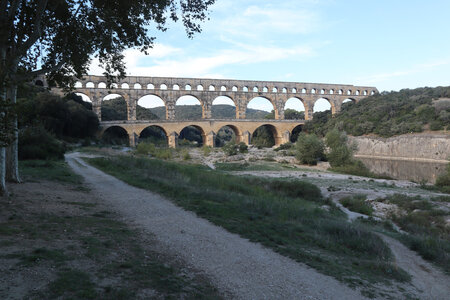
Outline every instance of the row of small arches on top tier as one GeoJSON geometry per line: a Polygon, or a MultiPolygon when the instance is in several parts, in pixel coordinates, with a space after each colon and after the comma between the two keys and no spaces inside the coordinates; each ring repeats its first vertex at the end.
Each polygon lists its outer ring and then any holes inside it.
{"type": "MultiPolygon", "coordinates": [[[[358,96],[363,95],[363,96],[374,95],[375,91],[362,90],[364,91],[356,90],[348,90],[340,89],[336,90],[332,89],[319,89],[313,88],[309,90],[305,88],[301,89],[293,88],[289,91],[288,88],[282,88],[280,93],[286,93],[290,92],[295,94],[300,93],[304,94],[308,93],[313,94],[323,94],[354,95],[358,96]]],[[[252,88],[245,86],[241,88],[235,86],[231,87],[231,92],[236,92],[240,91],[245,92],[260,92],[267,93],[271,90],[267,87],[260,88],[256,86],[252,88]]],[[[213,85],[210,85],[207,90],[210,91],[220,91],[224,92],[229,90],[227,87],[223,85],[219,88],[213,85]]],[[[87,82],[84,88],[96,88],[94,82],[87,82]]],[[[120,86],[121,89],[131,89],[130,85],[127,83],[122,83],[120,86]]],[[[145,89],[142,85],[138,83],[134,83],[133,89],[145,89]]],[[[97,88],[102,88],[106,89],[107,87],[106,83],[100,82],[97,86],[97,88]]],[[[194,89],[190,84],[185,85],[183,90],[190,91],[194,89]]],[[[160,90],[169,90],[169,87],[165,84],[161,84],[159,87],[160,90]]],[[[197,85],[195,90],[200,91],[205,91],[204,85],[197,85]]],[[[145,88],[148,89],[158,89],[152,84],[147,84],[145,88]]],[[[172,90],[181,90],[180,85],[176,84],[172,86],[172,90]]],[[[80,82],[76,82],[75,88],[83,88],[83,84],[80,82]]],[[[113,83],[110,88],[119,89],[119,83],[113,83]]],[[[278,87],[273,87],[271,91],[273,93],[278,93],[279,91],[278,87]]]]}

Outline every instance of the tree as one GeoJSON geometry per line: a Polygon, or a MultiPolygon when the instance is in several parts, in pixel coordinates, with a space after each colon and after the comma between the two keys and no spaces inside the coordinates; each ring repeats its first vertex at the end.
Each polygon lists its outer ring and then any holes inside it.
{"type": "Polygon", "coordinates": [[[295,145],[296,153],[296,157],[302,164],[316,165],[319,159],[321,159],[324,155],[324,145],[322,141],[314,134],[310,134],[300,133],[298,137],[297,141],[295,145]]]}
{"type": "Polygon", "coordinates": [[[348,142],[348,138],[345,132],[340,131],[337,129],[332,129],[326,134],[325,139],[325,143],[329,150],[327,157],[331,167],[337,167],[342,166],[353,163],[353,153],[356,147],[354,144],[349,147],[348,142]]]}
{"type": "MultiPolygon", "coordinates": [[[[17,86],[20,82],[28,81],[41,74],[45,74],[50,85],[58,85],[70,88],[74,83],[74,77],[80,78],[86,74],[92,57],[98,57],[102,67],[106,70],[105,75],[110,85],[117,77],[125,77],[125,70],[123,50],[132,47],[137,47],[145,53],[152,47],[155,38],[149,34],[151,29],[165,31],[167,20],[181,20],[189,37],[200,31],[199,22],[207,19],[207,10],[216,0],[119,0],[115,1],[93,0],[0,0],[0,100],[15,103],[17,86]]],[[[5,176],[10,180],[19,182],[17,160],[17,121],[13,119],[14,141],[8,144],[8,151],[3,147],[0,151],[0,194],[7,190],[4,181],[5,176]]],[[[0,119],[9,119],[4,116],[11,110],[3,109],[0,113],[0,119]]]]}

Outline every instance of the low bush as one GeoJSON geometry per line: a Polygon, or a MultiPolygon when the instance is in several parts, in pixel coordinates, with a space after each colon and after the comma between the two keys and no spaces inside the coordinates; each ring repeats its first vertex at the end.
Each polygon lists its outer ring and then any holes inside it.
{"type": "Polygon", "coordinates": [[[295,145],[289,142],[287,143],[285,143],[274,149],[274,151],[288,150],[293,148],[294,146],[295,145]]]}
{"type": "Polygon", "coordinates": [[[238,149],[240,153],[247,153],[248,151],[248,147],[244,142],[240,142],[238,145],[238,149]]]}
{"type": "Polygon", "coordinates": [[[222,147],[222,151],[228,156],[232,156],[237,154],[238,153],[238,149],[236,143],[233,141],[227,143],[222,147]]]}
{"type": "Polygon", "coordinates": [[[374,210],[370,204],[366,203],[366,196],[364,195],[357,195],[353,196],[345,197],[341,199],[340,198],[340,203],[351,211],[371,216],[374,210]]]}
{"type": "Polygon", "coordinates": [[[203,146],[202,149],[204,156],[209,156],[213,149],[211,148],[213,147],[207,146],[203,146]]]}
{"type": "Polygon", "coordinates": [[[450,195],[450,163],[449,163],[446,169],[446,172],[438,177],[436,181],[435,186],[441,191],[445,193],[449,193],[450,195]]]}
{"type": "Polygon", "coordinates": [[[44,160],[49,159],[63,159],[67,148],[64,142],[59,141],[55,137],[45,130],[44,126],[37,126],[35,127],[28,127],[24,128],[19,131],[19,142],[18,153],[19,159],[23,160],[30,159],[40,159],[44,160]]]}
{"type": "Polygon", "coordinates": [[[319,159],[321,159],[324,155],[324,144],[317,136],[313,134],[309,134],[301,133],[298,137],[298,139],[295,145],[296,151],[296,157],[302,164],[316,165],[319,159]]]}

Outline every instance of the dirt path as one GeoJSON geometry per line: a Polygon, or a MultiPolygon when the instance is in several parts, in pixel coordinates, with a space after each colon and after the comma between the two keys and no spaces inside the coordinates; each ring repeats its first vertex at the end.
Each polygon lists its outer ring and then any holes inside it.
{"type": "MultiPolygon", "coordinates": [[[[409,249],[397,240],[382,234],[378,234],[386,243],[390,247],[395,259],[396,264],[401,268],[408,272],[412,277],[412,283],[421,293],[420,299],[447,299],[450,294],[450,277],[446,275],[434,266],[427,262],[415,252],[409,249]]],[[[346,191],[331,192],[322,186],[321,191],[325,197],[331,197],[335,203],[343,212],[347,214],[349,221],[354,220],[359,217],[368,217],[365,215],[350,211],[341,205],[338,200],[344,196],[361,193],[368,194],[368,198],[372,198],[383,197],[394,192],[391,191],[381,190],[374,191],[369,189],[350,189],[346,191]]],[[[267,177],[290,177],[303,178],[302,175],[306,172],[298,172],[260,171],[245,171],[243,172],[232,172],[239,175],[249,175],[267,177]]],[[[329,174],[307,173],[309,177],[319,178],[318,175],[324,177],[341,179],[341,177],[347,177],[347,175],[335,174],[329,174]]],[[[410,185],[416,184],[405,181],[389,180],[391,183],[404,188],[410,185]]],[[[431,195],[441,195],[437,193],[428,193],[431,195]]]]}
{"type": "Polygon", "coordinates": [[[185,211],[157,194],[132,187],[115,178],[104,173],[88,165],[79,158],[79,154],[73,153],[66,156],[68,163],[77,173],[81,174],[97,196],[123,215],[126,220],[155,235],[157,239],[169,253],[180,257],[189,264],[203,271],[224,294],[230,294],[236,299],[364,299],[359,293],[330,277],[323,275],[308,267],[240,237],[197,217],[193,213],[185,211]]]}

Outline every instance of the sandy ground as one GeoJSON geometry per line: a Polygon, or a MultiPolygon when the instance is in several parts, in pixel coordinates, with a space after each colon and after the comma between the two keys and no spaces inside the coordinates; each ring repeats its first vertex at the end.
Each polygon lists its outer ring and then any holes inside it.
{"type": "Polygon", "coordinates": [[[88,165],[79,158],[79,154],[73,153],[66,156],[68,163],[75,171],[83,176],[94,194],[123,215],[128,221],[154,235],[164,249],[172,255],[178,256],[188,263],[205,272],[219,290],[225,294],[231,294],[234,299],[363,299],[359,292],[351,289],[343,284],[308,267],[240,237],[197,217],[193,213],[185,211],[157,194],[132,187],[88,165]]]}

